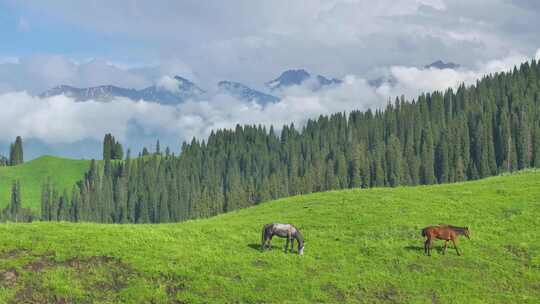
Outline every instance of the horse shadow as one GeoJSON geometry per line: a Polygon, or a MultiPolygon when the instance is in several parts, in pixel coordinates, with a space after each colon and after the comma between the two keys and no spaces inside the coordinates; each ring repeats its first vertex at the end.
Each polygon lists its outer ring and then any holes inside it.
{"type": "Polygon", "coordinates": [[[261,244],[251,243],[252,244],[248,244],[248,247],[258,251],[262,250],[261,249],[261,244]]]}
{"type": "MultiPolygon", "coordinates": [[[[246,245],[250,248],[257,251],[261,251],[261,244],[259,243],[253,243],[246,245]]],[[[266,246],[265,251],[280,250],[284,250],[283,246],[276,246],[272,245],[271,247],[267,247],[266,246]]]]}
{"type": "Polygon", "coordinates": [[[412,245],[408,245],[410,246],[406,246],[403,248],[409,251],[420,251],[418,250],[423,251],[424,249],[424,247],[422,246],[412,245]]]}
{"type": "MultiPolygon", "coordinates": [[[[424,246],[412,245],[407,245],[409,246],[405,246],[404,249],[410,251],[417,251],[424,252],[424,246]]],[[[444,247],[442,246],[433,246],[432,249],[433,250],[437,251],[438,253],[442,253],[444,249],[444,247]]]]}

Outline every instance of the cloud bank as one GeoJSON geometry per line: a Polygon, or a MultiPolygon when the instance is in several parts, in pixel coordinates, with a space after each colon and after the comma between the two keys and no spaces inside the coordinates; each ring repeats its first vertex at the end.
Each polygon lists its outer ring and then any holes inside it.
{"type": "Polygon", "coordinates": [[[76,62],[60,55],[34,55],[16,59],[7,57],[4,61],[0,60],[0,93],[5,93],[15,91],[27,91],[33,94],[39,94],[55,86],[64,84],[79,87],[88,87],[109,84],[125,87],[134,88],[141,88],[146,86],[152,84],[153,80],[150,76],[136,70],[123,69],[104,60],[98,59],[93,59],[82,62],[76,62]]]}
{"type": "MultiPolygon", "coordinates": [[[[223,128],[232,128],[237,124],[262,124],[266,126],[274,125],[278,130],[283,125],[293,122],[299,127],[311,118],[316,118],[320,115],[344,111],[373,109],[385,106],[387,102],[397,96],[404,94],[410,99],[426,91],[443,90],[449,87],[456,87],[462,83],[471,84],[486,74],[509,70],[515,65],[527,60],[527,55],[511,54],[505,58],[477,64],[475,69],[420,69],[415,67],[395,66],[388,68],[388,72],[396,81],[392,83],[385,83],[377,88],[370,86],[367,80],[359,76],[347,75],[341,85],[320,91],[311,91],[308,86],[293,86],[284,91],[281,101],[263,106],[254,102],[241,101],[226,95],[214,95],[211,99],[200,101],[188,101],[176,106],[161,105],[156,103],[118,99],[106,103],[97,101],[77,102],[65,96],[58,96],[41,99],[25,92],[0,93],[0,138],[12,139],[19,135],[27,139],[38,139],[48,144],[61,144],[89,140],[101,141],[105,133],[112,133],[128,146],[139,148],[141,143],[149,143],[159,139],[177,151],[181,141],[189,140],[193,137],[206,138],[212,130],[223,128]]],[[[167,86],[166,78],[163,85],[167,86]]]]}
{"type": "MultiPolygon", "coordinates": [[[[529,0],[327,0],[293,1],[288,0],[256,1],[235,0],[227,1],[152,1],[120,0],[72,1],[68,0],[26,1],[6,0],[7,4],[19,18],[13,18],[13,29],[21,19],[32,21],[26,32],[31,47],[22,44],[19,49],[41,52],[61,52],[56,54],[79,59],[94,56],[108,60],[114,58],[146,65],[160,66],[155,70],[142,68],[138,73],[126,73],[110,70],[102,64],[87,72],[79,71],[57,59],[38,58],[30,68],[24,62],[19,73],[11,71],[3,78],[1,74],[7,67],[0,67],[0,83],[18,90],[44,90],[59,84],[70,84],[85,87],[108,83],[138,88],[165,75],[179,75],[198,83],[201,87],[208,87],[221,80],[239,81],[253,87],[275,77],[285,69],[302,68],[324,75],[341,78],[349,74],[362,75],[375,68],[394,65],[421,66],[439,59],[455,62],[470,69],[475,69],[476,60],[487,61],[502,57],[513,51],[525,54],[532,54],[540,44],[540,35],[538,35],[540,6],[529,0]],[[45,27],[51,39],[41,39],[39,27],[45,27]],[[88,43],[78,42],[78,37],[85,37],[88,43]],[[73,36],[66,35],[64,28],[69,28],[73,36]]],[[[29,52],[15,52],[0,55],[20,56],[29,52]]]]}

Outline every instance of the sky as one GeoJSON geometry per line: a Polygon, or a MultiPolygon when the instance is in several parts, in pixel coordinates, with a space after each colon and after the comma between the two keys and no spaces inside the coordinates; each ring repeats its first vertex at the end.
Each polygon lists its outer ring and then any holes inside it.
{"type": "Polygon", "coordinates": [[[353,0],[296,1],[284,0],[262,1],[245,0],[217,1],[146,1],[130,0],[108,1],[80,1],[58,0],[28,1],[0,0],[0,154],[5,154],[2,149],[18,135],[35,144],[31,157],[44,153],[58,153],[74,157],[97,157],[101,148],[97,144],[106,132],[111,132],[136,150],[158,139],[178,150],[180,143],[193,137],[205,138],[213,128],[233,128],[235,124],[258,123],[279,126],[293,122],[300,125],[308,119],[335,112],[381,107],[391,98],[403,94],[412,99],[422,92],[454,87],[462,82],[471,84],[484,74],[508,70],[515,65],[539,55],[540,2],[520,0],[385,0],[375,1],[353,0]],[[35,96],[56,85],[65,84],[83,87],[110,84],[132,88],[143,88],[174,75],[185,77],[210,91],[219,80],[238,81],[263,91],[265,82],[275,78],[286,69],[303,68],[313,73],[343,79],[343,85],[315,93],[303,87],[294,87],[281,93],[281,102],[265,107],[218,94],[203,101],[191,101],[175,107],[119,99],[107,104],[92,101],[79,103],[62,96],[42,99],[35,96]],[[459,63],[458,70],[422,69],[424,65],[439,59],[459,63]],[[367,82],[382,75],[396,79],[395,85],[374,88],[367,82]]]}

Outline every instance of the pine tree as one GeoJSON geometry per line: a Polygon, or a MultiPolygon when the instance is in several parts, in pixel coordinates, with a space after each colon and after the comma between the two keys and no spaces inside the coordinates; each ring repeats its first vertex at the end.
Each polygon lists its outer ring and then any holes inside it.
{"type": "Polygon", "coordinates": [[[534,131],[533,140],[533,151],[532,162],[532,166],[539,168],[540,166],[540,127],[536,127],[534,131]]]}
{"type": "Polygon", "coordinates": [[[50,178],[46,178],[48,179],[43,183],[42,187],[41,196],[41,220],[44,221],[50,221],[51,219],[50,215],[52,196],[52,192],[50,178]]]}
{"type": "Polygon", "coordinates": [[[17,136],[15,141],[10,147],[10,157],[9,162],[11,166],[13,166],[21,164],[24,163],[22,138],[19,136],[17,136]]]}
{"type": "Polygon", "coordinates": [[[150,154],[147,148],[145,146],[142,151],[142,156],[148,156],[150,154]]]}
{"type": "Polygon", "coordinates": [[[67,190],[64,190],[64,193],[59,198],[57,215],[58,221],[66,221],[70,218],[68,217],[70,208],[69,202],[69,198],[67,192],[67,190]]]}
{"type": "Polygon", "coordinates": [[[69,221],[78,222],[80,221],[81,199],[80,196],[80,190],[77,186],[73,186],[69,214],[69,221]]]}
{"type": "Polygon", "coordinates": [[[110,133],[105,135],[103,142],[103,159],[106,160],[108,159],[119,160],[123,159],[123,147],[110,133]]]}
{"type": "Polygon", "coordinates": [[[21,195],[20,182],[21,181],[17,180],[13,182],[12,186],[11,197],[11,201],[9,207],[9,213],[10,219],[16,222],[20,221],[19,217],[21,212],[21,195]]]}
{"type": "Polygon", "coordinates": [[[119,160],[123,159],[124,155],[123,154],[123,148],[121,144],[122,143],[117,142],[114,144],[114,148],[113,159],[119,160]]]}
{"type": "Polygon", "coordinates": [[[435,154],[435,173],[438,183],[445,183],[449,181],[450,170],[449,159],[449,152],[448,141],[449,139],[447,133],[444,131],[440,138],[439,142],[436,147],[435,154]]]}
{"type": "Polygon", "coordinates": [[[387,178],[389,185],[393,187],[398,186],[402,184],[404,172],[403,171],[402,155],[401,146],[399,139],[394,135],[390,135],[389,144],[386,146],[387,178]]]}
{"type": "Polygon", "coordinates": [[[59,200],[59,195],[57,190],[53,185],[52,190],[52,194],[50,206],[50,221],[58,221],[59,200]]]}
{"type": "Polygon", "coordinates": [[[112,135],[110,134],[106,134],[103,141],[103,160],[110,160],[112,156],[111,154],[112,148],[112,135]]]}
{"type": "Polygon", "coordinates": [[[9,163],[9,159],[2,155],[0,155],[0,167],[7,166],[9,166],[10,162],[9,163]]]}
{"type": "Polygon", "coordinates": [[[436,182],[434,171],[434,161],[433,142],[430,128],[425,128],[422,130],[421,151],[421,161],[420,172],[421,172],[420,176],[422,184],[432,184],[436,182]]]}
{"type": "Polygon", "coordinates": [[[165,223],[170,221],[169,200],[169,195],[166,188],[166,185],[162,184],[160,188],[159,207],[159,219],[157,222],[161,223],[165,223]]]}

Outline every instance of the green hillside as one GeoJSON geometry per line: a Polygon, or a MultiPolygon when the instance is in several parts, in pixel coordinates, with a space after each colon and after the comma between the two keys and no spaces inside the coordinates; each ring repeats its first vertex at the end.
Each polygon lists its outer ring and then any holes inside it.
{"type": "Polygon", "coordinates": [[[114,225],[59,223],[0,224],[0,302],[19,303],[309,303],[317,302],[388,303],[539,303],[540,297],[540,171],[529,171],[509,176],[501,176],[468,183],[404,188],[336,191],[286,198],[212,218],[175,224],[147,225],[114,225]],[[437,242],[432,257],[423,256],[420,229],[425,226],[442,222],[469,226],[472,232],[472,240],[461,239],[462,256],[457,256],[451,247],[444,257],[440,252],[442,242],[437,242]],[[282,239],[273,240],[274,250],[262,253],[258,250],[262,225],[271,221],[292,222],[301,229],[306,239],[305,256],[284,253],[279,249],[285,244],[282,239]]]}
{"type": "Polygon", "coordinates": [[[21,182],[21,186],[23,207],[29,207],[37,211],[40,209],[40,200],[41,186],[44,180],[48,177],[62,189],[67,186],[69,190],[75,182],[81,179],[89,167],[89,160],[77,160],[48,156],[44,156],[19,165],[10,167],[0,167],[0,207],[3,208],[9,203],[11,192],[11,187],[13,180],[19,179],[21,182]]]}

